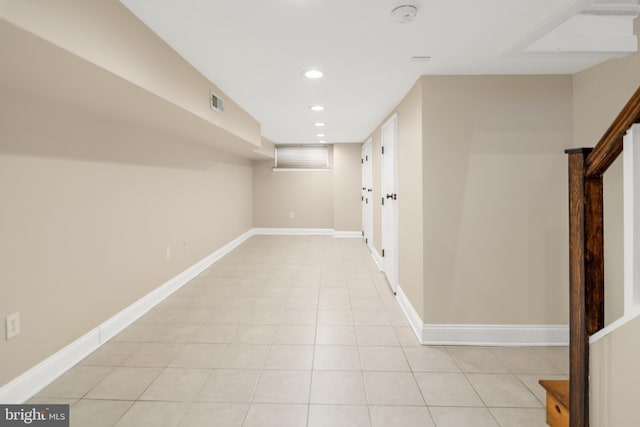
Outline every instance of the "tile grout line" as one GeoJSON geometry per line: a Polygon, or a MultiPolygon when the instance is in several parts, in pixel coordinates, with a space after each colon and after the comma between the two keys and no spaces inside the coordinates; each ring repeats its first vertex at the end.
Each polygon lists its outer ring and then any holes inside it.
{"type": "Polygon", "coordinates": [[[313,377],[315,362],[315,357],[317,344],[318,324],[319,311],[320,299],[320,294],[322,271],[322,265],[321,265],[319,281],[318,286],[318,300],[316,304],[316,311],[314,331],[313,348],[312,355],[310,376],[309,387],[309,396],[307,400],[307,407],[306,426],[309,426],[310,419],[311,405],[311,399],[313,384],[313,377]]]}

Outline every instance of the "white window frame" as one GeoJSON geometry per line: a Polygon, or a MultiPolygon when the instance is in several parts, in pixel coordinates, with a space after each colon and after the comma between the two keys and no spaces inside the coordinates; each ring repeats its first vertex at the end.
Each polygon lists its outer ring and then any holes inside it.
{"type": "Polygon", "coordinates": [[[273,171],[329,171],[329,146],[324,145],[284,145],[275,147],[274,167],[273,171]],[[310,160],[315,150],[320,157],[318,161],[314,163],[310,160]],[[287,158],[283,167],[281,160],[288,151],[287,158]],[[295,151],[300,151],[297,161],[295,151]],[[307,154],[304,153],[306,150],[307,154]]]}

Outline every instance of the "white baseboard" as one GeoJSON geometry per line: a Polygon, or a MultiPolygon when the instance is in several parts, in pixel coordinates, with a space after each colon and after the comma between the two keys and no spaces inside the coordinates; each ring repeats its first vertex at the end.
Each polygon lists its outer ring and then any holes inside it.
{"type": "Polygon", "coordinates": [[[309,236],[315,236],[319,235],[324,236],[332,236],[335,238],[361,238],[362,234],[361,231],[337,231],[333,229],[325,228],[253,228],[251,231],[253,235],[286,235],[309,236]]]}
{"type": "Polygon", "coordinates": [[[600,330],[594,334],[589,337],[589,343],[592,344],[607,336],[616,330],[620,328],[639,317],[640,317],[640,307],[636,307],[629,312],[624,314],[624,316],[611,323],[600,330]]]}
{"type": "Polygon", "coordinates": [[[361,237],[360,232],[337,232],[332,229],[297,229],[253,228],[243,234],[144,296],[84,335],[0,388],[0,402],[8,404],[16,404],[23,403],[65,372],[134,322],[173,293],[237,247],[249,238],[255,235],[323,235],[341,238],[361,237]]]}
{"type": "Polygon", "coordinates": [[[412,329],[416,335],[420,343],[422,343],[422,330],[424,325],[422,320],[405,294],[400,286],[398,286],[396,292],[396,298],[410,325],[412,329]]]}
{"type": "MultiPolygon", "coordinates": [[[[7,404],[19,404],[27,400],[47,385],[117,334],[214,263],[219,260],[253,235],[321,235],[334,236],[334,229],[287,229],[255,228],[246,232],[154,290],[62,349],[0,388],[0,402],[7,404]]],[[[568,345],[568,326],[544,325],[476,325],[424,324],[400,287],[397,288],[397,299],[411,326],[422,344],[436,345],[538,345],[543,346],[568,345]]],[[[371,251],[373,259],[381,270],[382,260],[375,249],[371,251]]]]}
{"type": "Polygon", "coordinates": [[[162,285],[146,295],[103,323],[99,327],[101,342],[105,342],[112,338],[132,323],[169,296],[201,273],[206,269],[236,248],[253,235],[253,231],[249,230],[232,241],[228,243],[208,256],[177,275],[162,285]]]}
{"type": "Polygon", "coordinates": [[[0,402],[7,404],[16,404],[23,403],[65,372],[169,296],[214,263],[230,252],[254,234],[252,229],[243,234],[184,271],[132,304],[73,342],[0,388],[0,402]]]}
{"type": "Polygon", "coordinates": [[[334,232],[334,229],[314,228],[254,228],[250,231],[255,235],[296,235],[305,236],[320,235],[333,236],[334,232]]]}
{"type": "Polygon", "coordinates": [[[428,345],[465,345],[488,346],[566,346],[569,342],[569,328],[565,325],[502,325],[480,324],[423,324],[421,344],[428,345]]]}
{"type": "Polygon", "coordinates": [[[334,229],[333,236],[335,238],[362,238],[362,232],[360,231],[335,231],[334,229]]]}
{"type": "Polygon", "coordinates": [[[370,249],[372,257],[374,261],[378,267],[379,271],[384,271],[382,258],[375,248],[371,247],[370,249]]]}
{"type": "Polygon", "coordinates": [[[99,328],[95,328],[83,336],[77,339],[54,354],[11,381],[0,388],[0,402],[3,404],[19,404],[23,403],[80,361],[101,346],[99,328]]]}
{"type": "MultiPolygon", "coordinates": [[[[480,324],[424,324],[420,317],[404,292],[401,286],[397,286],[396,298],[419,342],[424,345],[454,345],[497,346],[567,346],[569,342],[569,328],[565,325],[502,325],[480,324]]],[[[376,251],[372,249],[372,256],[377,264],[379,256],[376,251]]]]}

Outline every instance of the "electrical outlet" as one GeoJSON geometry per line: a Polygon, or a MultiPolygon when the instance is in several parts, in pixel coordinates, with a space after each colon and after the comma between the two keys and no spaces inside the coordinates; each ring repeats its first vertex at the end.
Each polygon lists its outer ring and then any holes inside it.
{"type": "Polygon", "coordinates": [[[186,251],[188,247],[189,243],[188,240],[184,240],[183,243],[183,249],[186,251]]]}
{"type": "Polygon", "coordinates": [[[289,214],[290,218],[292,218],[292,220],[295,216],[295,212],[291,211],[289,214]]]}
{"type": "Polygon", "coordinates": [[[171,248],[172,247],[168,246],[165,251],[165,255],[167,259],[171,258],[171,248]]]}
{"type": "Polygon", "coordinates": [[[20,334],[21,330],[20,325],[20,313],[15,313],[6,317],[6,339],[8,340],[20,334]]]}

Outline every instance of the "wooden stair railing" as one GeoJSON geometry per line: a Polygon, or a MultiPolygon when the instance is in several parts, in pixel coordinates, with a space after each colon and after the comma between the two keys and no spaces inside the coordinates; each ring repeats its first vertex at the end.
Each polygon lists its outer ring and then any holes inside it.
{"type": "Polygon", "coordinates": [[[640,86],[594,148],[576,148],[567,150],[569,167],[569,230],[570,294],[570,347],[569,422],[571,427],[589,427],[589,337],[604,327],[604,246],[603,213],[603,175],[610,166],[622,152],[624,135],[633,124],[640,122],[640,86]]]}

